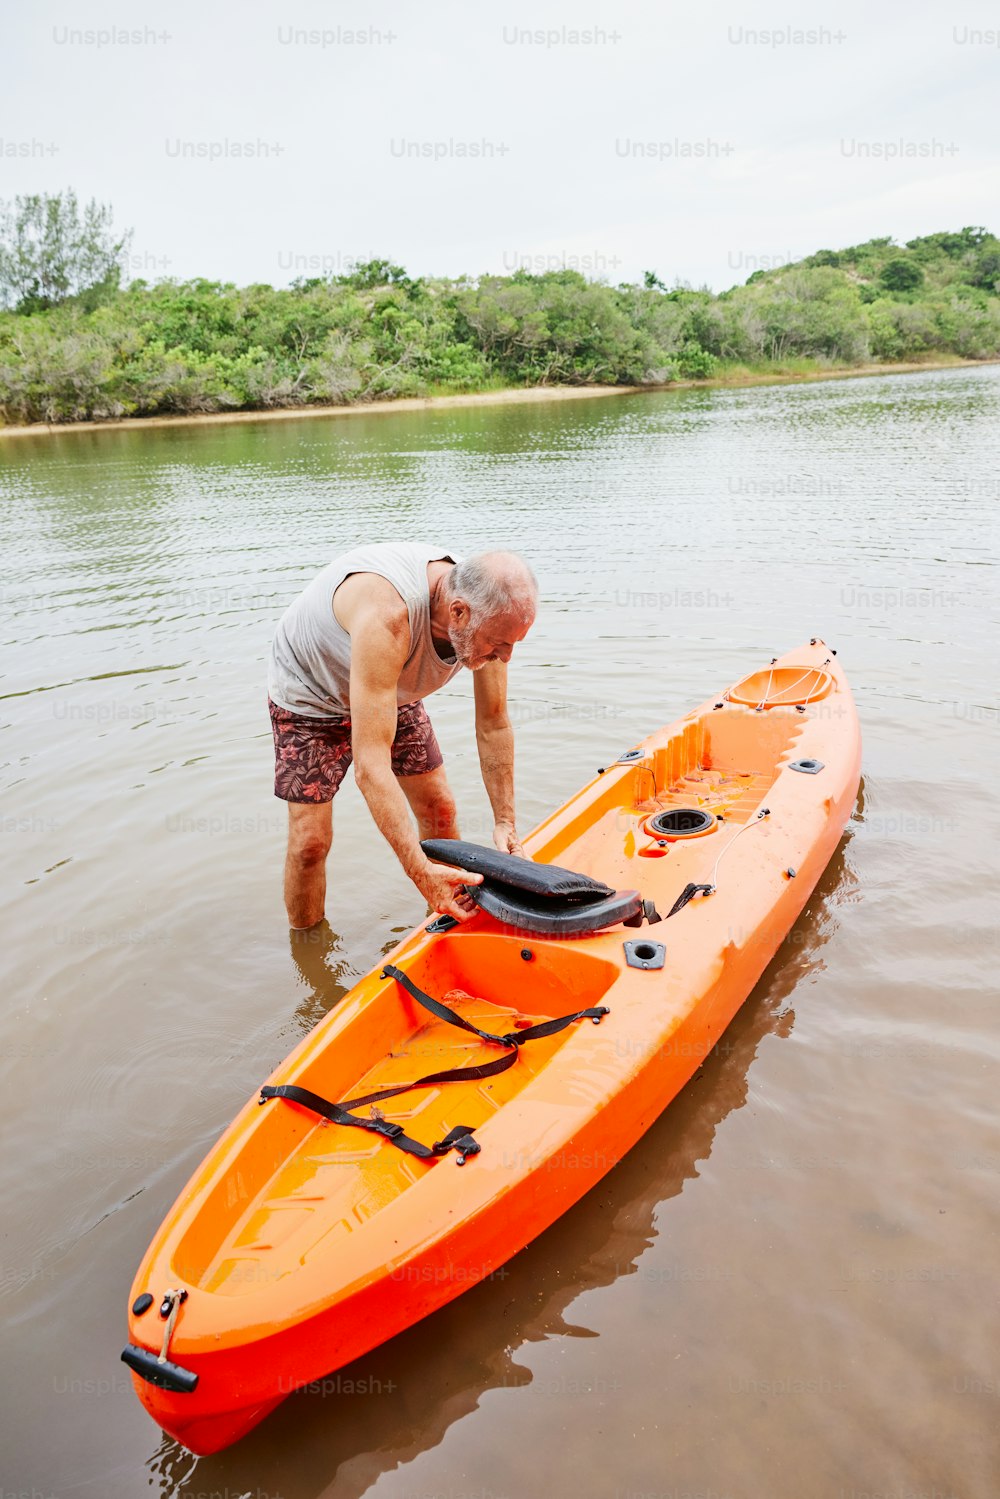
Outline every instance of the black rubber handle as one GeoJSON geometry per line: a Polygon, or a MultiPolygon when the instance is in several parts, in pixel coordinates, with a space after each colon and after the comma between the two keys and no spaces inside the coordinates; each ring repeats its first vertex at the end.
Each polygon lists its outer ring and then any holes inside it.
{"type": "Polygon", "coordinates": [[[199,1379],[199,1375],[168,1360],[163,1362],[151,1351],[127,1343],[120,1359],[149,1384],[174,1392],[190,1393],[195,1390],[199,1379]]]}

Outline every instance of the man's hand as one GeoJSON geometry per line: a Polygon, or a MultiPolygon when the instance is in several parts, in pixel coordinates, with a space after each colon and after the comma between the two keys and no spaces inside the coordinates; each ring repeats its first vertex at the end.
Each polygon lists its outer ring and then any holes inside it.
{"type": "Polygon", "coordinates": [[[478,908],[469,896],[460,887],[481,884],[482,875],[428,861],[425,868],[413,876],[413,881],[432,909],[438,913],[450,915],[460,922],[468,921],[478,908]]]}
{"type": "Polygon", "coordinates": [[[508,821],[498,821],[495,826],[493,835],[495,847],[500,851],[524,858],[527,858],[513,822],[508,821]]]}

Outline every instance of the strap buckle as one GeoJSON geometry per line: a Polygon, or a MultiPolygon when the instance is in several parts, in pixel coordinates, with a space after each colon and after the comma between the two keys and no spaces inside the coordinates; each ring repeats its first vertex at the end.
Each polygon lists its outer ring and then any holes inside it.
{"type": "Polygon", "coordinates": [[[389,1121],[374,1103],[370,1108],[370,1127],[376,1132],[388,1139],[394,1140],[404,1133],[403,1126],[397,1122],[389,1121]]]}

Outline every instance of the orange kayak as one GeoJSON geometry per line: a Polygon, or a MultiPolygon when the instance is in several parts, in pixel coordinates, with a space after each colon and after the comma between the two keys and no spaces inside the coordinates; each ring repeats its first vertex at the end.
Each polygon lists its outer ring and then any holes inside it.
{"type": "Polygon", "coordinates": [[[485,875],[474,918],[461,925],[425,920],[308,1035],[242,1110],[185,1187],[147,1251],[132,1286],[126,1361],[142,1404],[165,1431],[198,1455],[212,1453],[239,1439],[296,1388],[337,1370],[490,1275],[581,1198],[639,1139],[713,1048],[796,919],[838,844],[859,790],[860,734],[853,698],[833,650],[817,639],[760,669],[621,755],[524,840],[531,863],[458,846],[453,863],[481,856],[485,875]]]}

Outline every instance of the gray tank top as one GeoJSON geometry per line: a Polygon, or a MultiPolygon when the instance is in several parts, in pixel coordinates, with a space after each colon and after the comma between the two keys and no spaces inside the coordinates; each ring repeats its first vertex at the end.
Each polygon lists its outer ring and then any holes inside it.
{"type": "Polygon", "coordinates": [[[273,638],[268,668],[268,694],[274,703],[295,713],[318,717],[344,717],[350,714],[350,638],[333,613],[333,594],[341,582],[353,572],[375,573],[387,579],[406,603],[410,629],[410,649],[397,686],[398,706],[418,701],[451,680],[461,667],[454,656],[440,657],[431,635],[427,563],[437,560],[458,561],[458,555],[421,543],[386,543],[358,547],[334,559],[290,605],[279,622],[273,638]]]}

